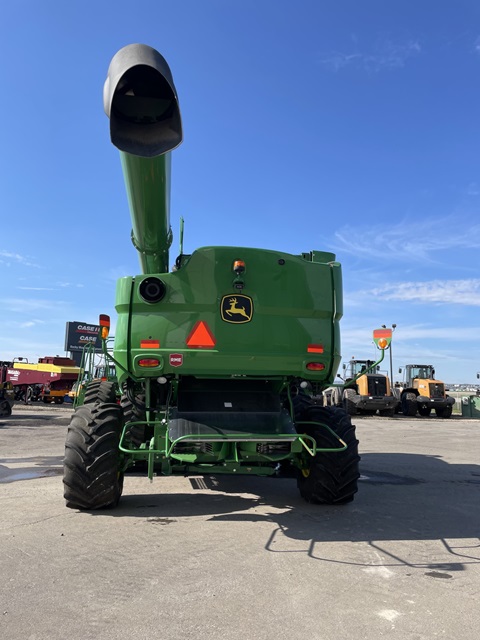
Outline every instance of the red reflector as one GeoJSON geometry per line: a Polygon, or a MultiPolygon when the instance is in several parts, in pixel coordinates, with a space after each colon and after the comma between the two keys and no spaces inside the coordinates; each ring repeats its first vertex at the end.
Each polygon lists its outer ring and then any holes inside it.
{"type": "Polygon", "coordinates": [[[160,344],[159,340],[149,339],[145,339],[140,341],[140,348],[142,349],[155,348],[160,348],[160,344]]]}
{"type": "Polygon", "coordinates": [[[325,369],[325,365],[321,363],[311,362],[312,363],[308,363],[306,366],[307,369],[313,371],[320,371],[325,369]]]}
{"type": "Polygon", "coordinates": [[[102,376],[101,381],[107,381],[107,377],[103,377],[102,376]]]}
{"type": "Polygon", "coordinates": [[[144,367],[156,367],[160,364],[158,359],[149,359],[145,358],[147,359],[142,359],[138,361],[139,366],[144,367]]]}
{"type": "Polygon", "coordinates": [[[110,318],[108,315],[104,314],[100,314],[99,319],[99,325],[102,327],[110,327],[110,318]]]}
{"type": "Polygon", "coordinates": [[[307,352],[312,353],[323,353],[324,351],[323,345],[319,344],[309,344],[307,348],[307,352]]]}
{"type": "Polygon", "coordinates": [[[198,321],[195,325],[186,340],[186,345],[191,348],[211,348],[215,346],[216,342],[214,337],[207,324],[203,321],[198,321]]]}

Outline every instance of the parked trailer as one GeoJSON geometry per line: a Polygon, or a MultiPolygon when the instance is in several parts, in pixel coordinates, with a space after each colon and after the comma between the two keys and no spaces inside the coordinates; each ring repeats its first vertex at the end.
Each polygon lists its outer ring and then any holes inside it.
{"type": "Polygon", "coordinates": [[[73,359],[67,357],[53,356],[46,356],[39,359],[37,363],[30,363],[27,358],[19,357],[9,361],[0,362],[0,381],[12,383],[15,400],[25,402],[38,400],[47,403],[52,402],[58,404],[64,403],[64,396],[68,394],[77,378],[80,370],[73,359]]]}

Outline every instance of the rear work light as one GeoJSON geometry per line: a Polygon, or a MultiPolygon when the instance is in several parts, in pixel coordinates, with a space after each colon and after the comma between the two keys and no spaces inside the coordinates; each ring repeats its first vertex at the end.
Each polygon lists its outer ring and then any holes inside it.
{"type": "Polygon", "coordinates": [[[148,358],[144,358],[146,359],[140,359],[138,362],[139,366],[144,367],[155,367],[159,366],[160,362],[158,359],[148,358]]]}
{"type": "Polygon", "coordinates": [[[321,371],[325,369],[325,365],[323,363],[311,362],[306,365],[306,368],[311,371],[321,371]]]}

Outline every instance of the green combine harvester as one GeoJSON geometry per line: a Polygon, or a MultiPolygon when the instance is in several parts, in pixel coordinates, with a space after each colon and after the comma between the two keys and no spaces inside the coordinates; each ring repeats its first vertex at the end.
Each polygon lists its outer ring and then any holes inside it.
{"type": "MultiPolygon", "coordinates": [[[[67,433],[64,466],[64,495],[68,507],[88,510],[116,506],[122,493],[124,473],[131,468],[143,469],[151,480],[155,475],[245,474],[261,476],[296,475],[301,496],[310,502],[334,505],[351,502],[357,489],[359,454],[354,425],[343,409],[315,404],[323,389],[332,385],[341,359],[339,324],[342,313],[341,267],[332,253],[317,250],[295,255],[278,251],[232,246],[201,247],[189,255],[183,253],[183,222],[181,228],[180,252],[169,271],[169,249],[173,240],[169,221],[171,153],[182,141],[182,126],[177,96],[170,69],[162,55],[148,46],[136,44],[121,49],[111,61],[104,89],[104,108],[110,120],[111,142],[119,148],[132,220],[132,242],[139,255],[142,274],[118,280],[116,294],[117,317],[113,354],[105,346],[105,355],[115,367],[116,379],[93,379],[86,388],[82,405],[76,407],[67,433]]],[[[102,315],[99,320],[104,343],[108,338],[110,319],[102,315]]]]}

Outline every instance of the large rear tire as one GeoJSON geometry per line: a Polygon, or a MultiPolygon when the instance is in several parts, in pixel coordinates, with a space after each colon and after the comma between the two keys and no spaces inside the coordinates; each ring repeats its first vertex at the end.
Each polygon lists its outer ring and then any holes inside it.
{"type": "Polygon", "coordinates": [[[145,442],[146,436],[146,425],[135,425],[129,426],[129,422],[142,421],[146,421],[146,412],[145,395],[139,395],[135,397],[135,404],[130,401],[127,395],[123,394],[121,398],[120,404],[123,410],[124,420],[124,425],[126,425],[126,434],[127,440],[137,448],[139,448],[141,444],[145,442]]]}
{"type": "MultiPolygon", "coordinates": [[[[298,472],[297,483],[301,496],[308,502],[320,504],[339,505],[351,502],[358,489],[359,468],[358,441],[355,436],[355,426],[351,424],[351,419],[342,408],[334,407],[314,407],[303,414],[303,421],[322,423],[330,427],[335,434],[347,444],[347,450],[339,452],[318,451],[314,457],[309,456],[308,466],[298,472]]],[[[319,425],[311,425],[299,423],[297,429],[298,433],[306,433],[314,438],[319,448],[337,448],[342,445],[328,430],[319,425]]]]}
{"type": "Polygon", "coordinates": [[[98,403],[81,406],[77,408],[71,419],[66,438],[64,465],[64,495],[67,507],[84,510],[90,510],[116,506],[121,496],[123,485],[123,474],[119,473],[119,443],[122,421],[122,408],[115,403],[98,403]]]}
{"type": "Polygon", "coordinates": [[[301,415],[311,407],[314,403],[312,397],[302,391],[301,391],[291,397],[293,407],[294,417],[295,421],[299,419],[301,415]]]}
{"type": "Polygon", "coordinates": [[[105,403],[116,403],[116,385],[115,383],[99,379],[93,379],[88,385],[85,392],[84,400],[84,404],[105,403]]]}

